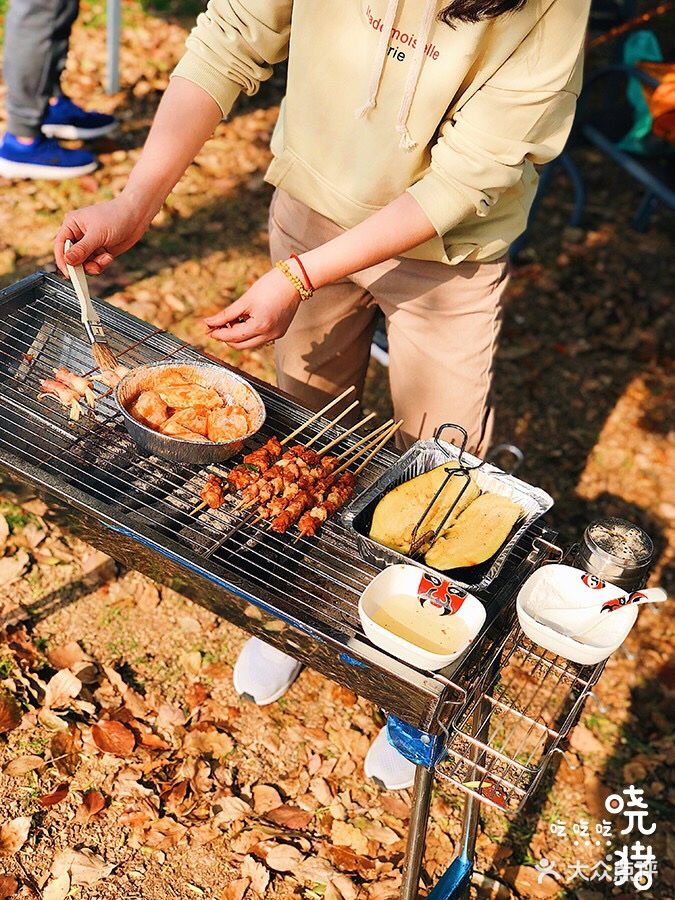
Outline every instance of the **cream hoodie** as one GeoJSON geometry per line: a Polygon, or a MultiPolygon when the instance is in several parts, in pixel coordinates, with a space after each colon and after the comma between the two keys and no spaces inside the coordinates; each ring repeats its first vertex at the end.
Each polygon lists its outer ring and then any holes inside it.
{"type": "Polygon", "coordinates": [[[538,179],[533,165],[549,162],[562,151],[570,130],[581,82],[583,44],[590,0],[528,0],[521,10],[474,24],[456,23],[454,29],[436,19],[444,0],[211,0],[187,40],[187,52],[172,74],[195,82],[210,94],[227,117],[240,91],[252,96],[271,74],[271,66],[288,57],[288,86],[272,141],[273,160],[265,178],[341,226],[351,227],[407,190],[417,199],[439,235],[409,252],[408,256],[455,264],[463,260],[493,260],[503,255],[512,241],[524,230],[538,179]]]}

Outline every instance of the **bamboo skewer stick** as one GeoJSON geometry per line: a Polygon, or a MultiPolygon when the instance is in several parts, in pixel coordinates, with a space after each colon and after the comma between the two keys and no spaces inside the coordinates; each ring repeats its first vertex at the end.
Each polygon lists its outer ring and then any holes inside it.
{"type": "Polygon", "coordinates": [[[333,477],[340,474],[365,453],[369,451],[374,444],[376,445],[363,464],[360,465],[354,474],[359,474],[365,466],[373,457],[390,439],[401,427],[403,420],[400,420],[389,428],[384,434],[379,436],[373,441],[368,443],[353,456],[332,473],[333,477]]]}
{"type": "Polygon", "coordinates": [[[338,461],[344,459],[351,455],[353,451],[354,451],[360,447],[365,443],[369,443],[375,438],[379,436],[394,423],[391,419],[379,426],[371,432],[363,437],[359,440],[337,457],[338,461]]]}
{"type": "Polygon", "coordinates": [[[351,386],[331,401],[318,412],[313,415],[279,443],[283,446],[290,442],[308,426],[320,418],[330,409],[346,397],[355,390],[355,386],[351,386]]]}
{"type": "Polygon", "coordinates": [[[365,467],[371,460],[385,445],[394,435],[398,431],[404,420],[399,420],[386,437],[373,451],[371,451],[364,461],[360,463],[354,473],[355,476],[360,474],[365,467]]]}
{"type": "Polygon", "coordinates": [[[338,444],[344,439],[352,434],[375,416],[375,413],[370,413],[350,428],[340,434],[340,435],[318,451],[318,455],[321,456],[338,444]]]}
{"type": "Polygon", "coordinates": [[[328,431],[335,426],[356,407],[358,406],[359,401],[355,400],[343,411],[334,419],[325,426],[315,435],[308,441],[305,442],[303,446],[307,448],[311,447],[314,443],[328,431]]]}

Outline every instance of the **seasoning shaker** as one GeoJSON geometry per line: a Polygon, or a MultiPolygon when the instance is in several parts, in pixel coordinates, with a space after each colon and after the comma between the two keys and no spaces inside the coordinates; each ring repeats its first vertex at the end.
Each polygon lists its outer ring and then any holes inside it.
{"type": "Polygon", "coordinates": [[[643,529],[624,519],[612,517],[593,521],[585,530],[579,545],[574,564],[603,581],[609,582],[629,592],[640,589],[646,582],[654,554],[653,542],[643,529]]]}

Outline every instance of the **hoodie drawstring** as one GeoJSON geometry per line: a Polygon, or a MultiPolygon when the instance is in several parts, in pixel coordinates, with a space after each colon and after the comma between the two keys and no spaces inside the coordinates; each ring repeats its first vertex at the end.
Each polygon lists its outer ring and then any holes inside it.
{"type": "MultiPolygon", "coordinates": [[[[400,137],[399,144],[401,148],[410,151],[418,145],[412,138],[407,127],[407,122],[424,61],[425,50],[432,27],[437,6],[437,0],[426,0],[424,11],[416,39],[416,44],[405,84],[396,124],[396,130],[400,137]]],[[[365,117],[370,109],[375,108],[380,83],[388,52],[390,37],[400,0],[389,0],[373,65],[366,103],[355,112],[357,118],[365,117]]]]}
{"type": "Polygon", "coordinates": [[[423,68],[425,50],[431,30],[437,4],[436,0],[427,0],[418,34],[417,41],[405,85],[396,125],[397,132],[400,136],[400,148],[407,150],[413,150],[417,145],[411,137],[407,127],[407,122],[415,92],[423,68]]]}
{"type": "Polygon", "coordinates": [[[383,21],[382,28],[374,62],[372,67],[367,99],[365,104],[354,112],[358,119],[365,117],[370,109],[375,108],[377,94],[387,54],[391,32],[400,0],[389,0],[386,12],[383,21]]]}

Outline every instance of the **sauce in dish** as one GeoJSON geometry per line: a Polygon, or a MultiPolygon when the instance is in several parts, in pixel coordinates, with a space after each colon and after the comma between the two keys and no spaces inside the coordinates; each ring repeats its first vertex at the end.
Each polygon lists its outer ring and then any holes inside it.
{"type": "Polygon", "coordinates": [[[422,604],[417,596],[400,593],[389,596],[385,604],[380,607],[370,615],[373,621],[390,632],[428,652],[444,655],[455,653],[470,643],[471,633],[466,623],[459,616],[447,613],[443,608],[426,602],[422,604]]]}

